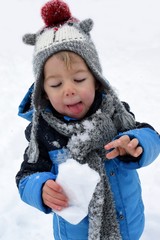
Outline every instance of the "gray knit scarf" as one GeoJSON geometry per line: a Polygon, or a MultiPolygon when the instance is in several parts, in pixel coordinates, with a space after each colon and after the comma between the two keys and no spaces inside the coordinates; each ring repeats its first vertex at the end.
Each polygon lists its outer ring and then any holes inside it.
{"type": "Polygon", "coordinates": [[[70,152],[71,156],[81,164],[87,163],[93,169],[99,173],[101,180],[97,185],[91,201],[89,205],[89,211],[88,215],[89,219],[89,227],[88,240],[120,240],[121,238],[119,227],[117,220],[114,202],[108,178],[106,175],[105,168],[104,169],[105,156],[104,145],[112,141],[119,131],[125,131],[135,127],[135,122],[131,114],[129,114],[113,92],[111,89],[103,99],[101,105],[97,112],[83,120],[79,122],[65,123],[53,116],[53,114],[45,111],[41,111],[42,117],[47,121],[49,125],[55,129],[63,135],[69,137],[67,147],[70,152]]]}

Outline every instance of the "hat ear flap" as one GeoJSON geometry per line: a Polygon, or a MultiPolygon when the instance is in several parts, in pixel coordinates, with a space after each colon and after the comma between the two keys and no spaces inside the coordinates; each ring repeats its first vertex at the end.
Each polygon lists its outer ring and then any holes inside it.
{"type": "Polygon", "coordinates": [[[35,45],[36,41],[36,34],[26,34],[22,37],[24,38],[22,39],[25,44],[31,45],[35,45]]]}
{"type": "Polygon", "coordinates": [[[93,20],[91,19],[88,19],[84,20],[79,23],[80,27],[84,32],[88,34],[92,29],[93,27],[93,20]]]}

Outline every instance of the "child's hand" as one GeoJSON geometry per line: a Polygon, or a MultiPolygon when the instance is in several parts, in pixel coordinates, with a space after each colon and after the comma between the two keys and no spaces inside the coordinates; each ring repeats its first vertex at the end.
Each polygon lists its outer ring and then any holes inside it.
{"type": "Polygon", "coordinates": [[[107,150],[111,150],[110,152],[106,154],[106,158],[111,159],[115,158],[116,157],[121,156],[130,155],[134,157],[137,157],[141,155],[143,151],[143,148],[138,145],[139,143],[138,139],[136,138],[135,138],[131,140],[130,139],[128,135],[125,135],[121,137],[120,138],[113,141],[104,146],[105,149],[107,150]]]}
{"type": "Polygon", "coordinates": [[[42,189],[42,197],[44,204],[51,208],[51,209],[55,210],[59,210],[59,211],[68,206],[68,201],[67,197],[64,193],[63,190],[60,185],[58,185],[55,181],[51,180],[47,180],[42,189]]]}

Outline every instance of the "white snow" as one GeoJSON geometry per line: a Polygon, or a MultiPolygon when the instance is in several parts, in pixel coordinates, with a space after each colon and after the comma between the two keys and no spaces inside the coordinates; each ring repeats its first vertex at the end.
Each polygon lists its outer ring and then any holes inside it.
{"type": "Polygon", "coordinates": [[[81,164],[76,161],[77,160],[71,159],[67,159],[67,161],[59,165],[59,173],[56,182],[62,187],[66,194],[68,198],[69,202],[69,206],[60,211],[55,211],[58,215],[62,217],[66,220],[72,224],[78,224],[81,220],[87,216],[88,212],[88,207],[91,200],[97,184],[100,180],[100,178],[99,174],[88,166],[88,164],[81,164]],[[72,174],[67,174],[70,173],[72,174]]]}
{"type": "MultiPolygon", "coordinates": [[[[14,179],[22,161],[23,151],[27,144],[23,132],[27,124],[26,121],[17,117],[17,108],[23,96],[33,81],[32,68],[31,64],[33,47],[24,45],[21,40],[23,34],[28,33],[33,33],[42,27],[43,25],[39,12],[41,6],[47,1],[41,0],[10,0],[1,2],[0,13],[0,27],[1,31],[0,42],[0,74],[1,78],[0,111],[1,137],[0,160],[0,187],[1,191],[0,204],[0,240],[20,239],[27,240],[33,239],[36,240],[48,240],[52,239],[52,215],[46,215],[31,207],[23,203],[19,198],[14,179]]],[[[86,0],[77,1],[71,0],[67,0],[74,15],[82,20],[86,18],[91,17],[95,22],[92,34],[99,52],[103,68],[104,74],[117,90],[121,99],[129,102],[132,110],[135,114],[137,120],[147,122],[154,126],[160,133],[160,27],[160,13],[159,15],[160,4],[159,0],[136,0],[132,1],[124,0],[86,0]]],[[[146,211],[146,225],[142,240],[159,239],[160,233],[159,223],[160,221],[160,209],[159,205],[160,197],[160,176],[159,158],[151,165],[139,171],[142,185],[144,202],[146,211]]]]}

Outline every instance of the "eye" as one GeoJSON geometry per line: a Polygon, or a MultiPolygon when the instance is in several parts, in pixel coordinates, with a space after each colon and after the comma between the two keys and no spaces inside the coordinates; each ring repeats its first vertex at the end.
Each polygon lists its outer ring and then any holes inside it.
{"type": "Polygon", "coordinates": [[[73,81],[78,82],[82,82],[86,80],[86,78],[81,78],[83,79],[76,79],[73,81]]]}
{"type": "Polygon", "coordinates": [[[56,88],[60,86],[61,86],[62,83],[56,83],[58,84],[53,84],[49,86],[52,88],[56,88]]]}

